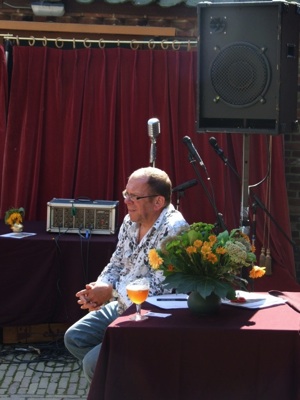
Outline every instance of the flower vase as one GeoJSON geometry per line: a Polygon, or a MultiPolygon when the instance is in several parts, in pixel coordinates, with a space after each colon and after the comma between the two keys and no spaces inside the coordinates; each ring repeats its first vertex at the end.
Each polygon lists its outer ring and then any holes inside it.
{"type": "Polygon", "coordinates": [[[11,230],[16,233],[18,232],[22,232],[23,230],[23,226],[22,224],[18,224],[16,223],[11,226],[11,230]]]}
{"type": "Polygon", "coordinates": [[[214,293],[212,293],[204,299],[197,291],[194,291],[190,293],[190,294],[187,301],[189,309],[196,315],[199,316],[215,315],[220,309],[221,304],[221,300],[219,296],[218,296],[214,293]]]}

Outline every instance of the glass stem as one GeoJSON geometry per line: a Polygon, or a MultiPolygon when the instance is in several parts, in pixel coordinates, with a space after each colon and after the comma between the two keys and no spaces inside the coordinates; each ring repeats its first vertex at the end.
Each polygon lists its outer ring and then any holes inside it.
{"type": "Polygon", "coordinates": [[[136,319],[139,320],[141,319],[141,304],[136,304],[136,319]]]}

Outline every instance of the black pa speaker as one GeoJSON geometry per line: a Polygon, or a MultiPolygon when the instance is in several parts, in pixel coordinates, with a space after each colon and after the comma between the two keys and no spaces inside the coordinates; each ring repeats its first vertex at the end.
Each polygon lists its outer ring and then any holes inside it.
{"type": "Polygon", "coordinates": [[[263,1],[261,2],[226,3],[198,3],[197,8],[199,35],[198,39],[197,104],[197,132],[228,132],[277,134],[297,131],[297,110],[299,25],[300,5],[279,1],[263,1]]]}

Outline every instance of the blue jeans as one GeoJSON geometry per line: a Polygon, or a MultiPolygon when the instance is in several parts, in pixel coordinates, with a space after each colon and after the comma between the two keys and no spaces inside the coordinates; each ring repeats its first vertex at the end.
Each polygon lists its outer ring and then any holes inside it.
{"type": "Polygon", "coordinates": [[[82,361],[83,372],[90,384],[92,379],[98,358],[101,346],[107,326],[119,316],[117,311],[118,305],[118,301],[114,301],[109,303],[99,310],[90,312],[67,330],[64,337],[64,343],[69,352],[78,359],[82,361]]]}

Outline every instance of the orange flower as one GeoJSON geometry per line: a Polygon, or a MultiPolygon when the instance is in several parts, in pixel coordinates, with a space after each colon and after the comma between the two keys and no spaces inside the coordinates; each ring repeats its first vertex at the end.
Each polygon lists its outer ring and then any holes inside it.
{"type": "Polygon", "coordinates": [[[213,253],[209,253],[206,255],[206,259],[212,263],[213,264],[215,264],[218,260],[217,256],[213,253]]]}
{"type": "Polygon", "coordinates": [[[226,254],[227,252],[227,250],[223,247],[220,247],[216,248],[216,253],[219,254],[226,254]]]}
{"type": "Polygon", "coordinates": [[[195,240],[193,244],[196,248],[201,248],[201,247],[203,243],[203,241],[198,239],[199,240],[195,240]]]}
{"type": "Polygon", "coordinates": [[[20,213],[15,212],[13,213],[7,218],[6,223],[9,225],[19,224],[22,223],[22,217],[20,213]]]}
{"type": "Polygon", "coordinates": [[[216,235],[210,235],[208,238],[211,245],[213,245],[217,240],[217,239],[216,235]]]}
{"type": "Polygon", "coordinates": [[[170,264],[171,265],[168,265],[167,269],[169,272],[173,272],[175,270],[174,266],[170,264]]]}
{"type": "Polygon", "coordinates": [[[211,252],[211,246],[209,242],[204,242],[203,246],[202,247],[201,252],[204,256],[211,252]]]}
{"type": "Polygon", "coordinates": [[[189,254],[195,253],[197,252],[197,248],[194,246],[190,246],[186,248],[186,252],[189,254]]]}
{"type": "Polygon", "coordinates": [[[251,271],[250,271],[249,275],[252,279],[259,278],[265,275],[266,271],[266,269],[265,267],[253,266],[251,271]]]}

